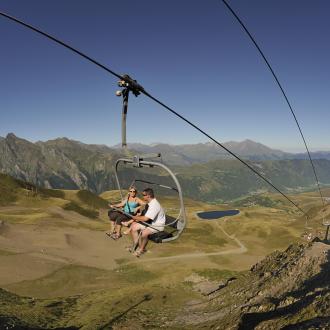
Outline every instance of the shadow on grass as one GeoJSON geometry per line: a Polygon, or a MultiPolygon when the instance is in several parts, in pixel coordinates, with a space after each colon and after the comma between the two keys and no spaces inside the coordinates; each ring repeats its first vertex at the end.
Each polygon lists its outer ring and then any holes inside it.
{"type": "Polygon", "coordinates": [[[112,329],[112,327],[115,323],[121,319],[129,312],[137,307],[141,304],[152,299],[152,295],[148,294],[147,294],[145,295],[144,295],[143,299],[133,305],[126,310],[121,313],[112,319],[107,324],[100,328],[99,329],[101,330],[112,329]]]}

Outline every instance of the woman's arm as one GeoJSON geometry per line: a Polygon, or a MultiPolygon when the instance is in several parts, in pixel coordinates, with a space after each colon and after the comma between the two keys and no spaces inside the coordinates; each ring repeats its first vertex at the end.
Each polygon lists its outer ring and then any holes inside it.
{"type": "Polygon", "coordinates": [[[110,207],[114,207],[119,208],[123,207],[126,203],[127,201],[127,199],[126,199],[121,202],[117,204],[113,205],[114,204],[109,204],[110,207]]]}
{"type": "Polygon", "coordinates": [[[133,210],[134,214],[136,214],[141,213],[143,208],[144,207],[146,203],[139,198],[137,196],[134,201],[137,203],[138,203],[139,206],[133,209],[135,210],[133,210]]]}
{"type": "Polygon", "coordinates": [[[147,203],[139,198],[137,197],[136,199],[137,203],[141,206],[145,206],[147,203]]]}

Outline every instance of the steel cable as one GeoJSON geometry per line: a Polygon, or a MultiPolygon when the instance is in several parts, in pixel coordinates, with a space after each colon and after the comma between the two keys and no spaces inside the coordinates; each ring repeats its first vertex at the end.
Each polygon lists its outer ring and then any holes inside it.
{"type": "Polygon", "coordinates": [[[310,161],[318,188],[321,200],[322,200],[323,207],[325,207],[324,199],[321,191],[319,181],[316,172],[314,164],[311,157],[310,152],[301,128],[298,121],[294,111],[283,88],[269,62],[254,38],[248,30],[245,25],[234,11],[225,0],[222,0],[223,2],[239,23],[247,34],[253,43],[264,60],[278,86],[280,89],[283,95],[290,110],[295,121],[303,141],[310,161]]]}
{"type": "MultiPolygon", "coordinates": [[[[150,94],[144,89],[141,89],[140,92],[166,109],[176,116],[184,121],[194,128],[207,137],[219,146],[225,150],[231,155],[238,160],[252,171],[263,180],[272,187],[286,199],[298,209],[308,218],[307,213],[301,208],[285,194],[260,173],[234,153],[196,125],[165,104],[150,94]]],[[[109,73],[122,80],[126,78],[118,74],[80,51],[52,36],[46,33],[35,27],[7,14],[0,12],[0,15],[5,17],[34,31],[61,45],[86,59],[95,64],[109,73]]]]}

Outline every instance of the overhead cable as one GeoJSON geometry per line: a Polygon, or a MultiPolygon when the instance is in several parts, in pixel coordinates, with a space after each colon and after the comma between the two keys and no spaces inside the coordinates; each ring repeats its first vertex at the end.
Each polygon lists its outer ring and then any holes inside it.
{"type": "Polygon", "coordinates": [[[257,43],[254,38],[248,30],[243,22],[225,0],[222,0],[223,2],[239,23],[247,34],[255,46],[265,62],[273,77],[281,91],[291,112],[293,117],[295,121],[301,136],[304,144],[311,164],[314,174],[317,185],[319,191],[320,197],[322,201],[323,207],[325,207],[325,204],[323,196],[321,191],[320,186],[319,180],[317,176],[315,167],[311,157],[310,152],[301,128],[297,119],[296,115],[282,86],[272,67],[261,49],[257,43]]]}
{"type": "MultiPolygon", "coordinates": [[[[137,85],[140,89],[139,92],[143,94],[163,107],[179,118],[181,119],[207,137],[219,146],[225,150],[231,155],[238,160],[252,171],[263,180],[272,187],[286,199],[298,209],[308,218],[307,213],[301,208],[285,194],[261,174],[250,165],[226,147],[200,128],[171,108],[163,103],[159,100],[150,94],[141,86],[137,85]]],[[[1,15],[32,30],[65,47],[77,54],[97,65],[99,67],[105,70],[109,73],[122,80],[126,80],[126,75],[120,75],[112,70],[101,64],[95,60],[76,49],[70,46],[56,38],[36,28],[13,17],[2,12],[0,12],[0,16],[1,15]]],[[[128,83],[131,83],[131,80],[127,80],[128,83]]]]}
{"type": "Polygon", "coordinates": [[[110,73],[120,79],[124,80],[124,78],[120,75],[111,70],[105,66],[101,64],[92,58],[83,53],[75,48],[52,36],[31,25],[24,22],[14,17],[0,11],[0,15],[5,17],[38,33],[65,47],[69,49],[75,53],[90,61],[96,65],[110,73]]]}
{"type": "Polygon", "coordinates": [[[294,202],[286,195],[281,191],[273,184],[270,181],[257,171],[250,165],[226,147],[200,128],[174,110],[169,107],[145,91],[142,91],[142,93],[163,107],[184,121],[194,128],[207,137],[219,146],[225,150],[231,155],[238,160],[271,186],[284,197],[289,201],[297,208],[307,217],[308,217],[306,213],[294,202]]]}

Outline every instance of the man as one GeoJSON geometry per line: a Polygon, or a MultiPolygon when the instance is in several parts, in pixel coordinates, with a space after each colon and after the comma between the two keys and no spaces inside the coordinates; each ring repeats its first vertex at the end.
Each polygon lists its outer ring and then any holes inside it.
{"type": "Polygon", "coordinates": [[[148,240],[148,236],[154,233],[165,230],[164,229],[166,219],[164,211],[160,204],[154,196],[154,192],[151,188],[147,188],[142,192],[144,201],[149,205],[147,211],[144,215],[136,216],[131,216],[134,221],[131,226],[131,235],[133,239],[134,245],[139,244],[138,249],[133,253],[138,257],[145,252],[145,248],[147,244],[148,240]],[[139,243],[138,241],[139,235],[138,230],[142,230],[139,243]],[[142,223],[146,222],[151,222],[148,227],[142,223]]]}

